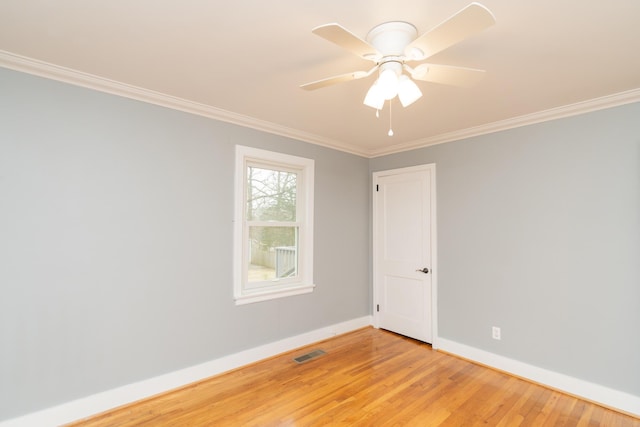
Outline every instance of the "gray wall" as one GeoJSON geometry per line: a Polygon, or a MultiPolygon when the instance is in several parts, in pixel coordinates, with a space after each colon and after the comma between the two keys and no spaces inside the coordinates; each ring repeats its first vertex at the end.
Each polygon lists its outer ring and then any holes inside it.
{"type": "Polygon", "coordinates": [[[374,159],[370,163],[371,172],[426,163],[437,163],[439,316],[439,335],[444,338],[578,378],[640,396],[640,103],[601,111],[374,159]],[[502,341],[491,340],[491,326],[502,327],[502,341]]]}
{"type": "Polygon", "coordinates": [[[0,68],[0,420],[17,416],[326,326],[370,314],[368,202],[368,159],[212,120],[11,71],[0,68]],[[235,144],[254,146],[315,159],[315,290],[312,294],[235,307],[232,297],[232,269],[233,169],[235,144]]]}
{"type": "Polygon", "coordinates": [[[433,162],[437,164],[439,263],[439,332],[441,337],[640,396],[640,272],[640,103],[370,160],[297,141],[19,73],[0,68],[0,420],[176,370],[321,327],[370,314],[369,261],[369,172],[433,162]],[[316,160],[315,247],[315,293],[238,307],[232,301],[233,150],[236,143],[312,158],[316,160]],[[503,341],[491,340],[490,327],[501,326],[503,341]]]}

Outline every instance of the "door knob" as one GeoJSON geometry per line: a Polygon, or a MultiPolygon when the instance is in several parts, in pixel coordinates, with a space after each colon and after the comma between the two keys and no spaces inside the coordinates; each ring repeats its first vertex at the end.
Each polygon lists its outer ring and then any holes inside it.
{"type": "Polygon", "coordinates": [[[425,267],[426,268],[421,269],[417,269],[416,272],[421,272],[426,274],[429,273],[429,269],[425,267]]]}

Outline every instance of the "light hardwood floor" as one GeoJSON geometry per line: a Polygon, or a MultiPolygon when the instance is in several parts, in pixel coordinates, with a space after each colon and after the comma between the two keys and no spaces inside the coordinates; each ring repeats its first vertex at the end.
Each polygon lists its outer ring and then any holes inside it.
{"type": "Polygon", "coordinates": [[[333,426],[457,426],[640,426],[640,420],[505,374],[431,349],[429,345],[374,328],[364,328],[212,378],[72,424],[76,426],[333,426]],[[327,354],[298,365],[291,359],[316,349],[323,349],[327,354]]]}

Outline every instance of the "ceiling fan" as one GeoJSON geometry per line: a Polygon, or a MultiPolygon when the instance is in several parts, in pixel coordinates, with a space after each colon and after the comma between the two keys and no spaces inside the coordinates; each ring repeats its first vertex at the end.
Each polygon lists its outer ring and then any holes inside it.
{"type": "Polygon", "coordinates": [[[434,28],[418,37],[416,26],[406,22],[396,21],[383,23],[370,30],[365,41],[336,23],[328,24],[313,28],[313,33],[365,59],[376,63],[369,71],[356,71],[327,78],[301,85],[302,90],[315,90],[338,83],[365,78],[379,70],[379,76],[365,96],[364,104],[378,110],[382,109],[386,100],[391,100],[397,95],[403,107],[410,105],[422,96],[420,89],[412,79],[424,81],[466,87],[474,85],[484,76],[484,70],[470,68],[423,63],[414,68],[408,65],[409,62],[421,62],[435,54],[482,31],[495,23],[494,15],[484,6],[475,2],[470,4],[434,28]]]}

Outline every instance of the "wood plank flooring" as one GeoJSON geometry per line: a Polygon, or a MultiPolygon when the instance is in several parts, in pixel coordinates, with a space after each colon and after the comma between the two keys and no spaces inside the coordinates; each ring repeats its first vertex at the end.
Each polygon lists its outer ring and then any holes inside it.
{"type": "Polygon", "coordinates": [[[365,328],[224,374],[72,424],[77,427],[128,426],[477,426],[640,426],[640,420],[505,374],[431,349],[429,345],[374,328],[365,328]],[[323,349],[327,354],[297,365],[292,359],[316,349],[323,349]]]}

